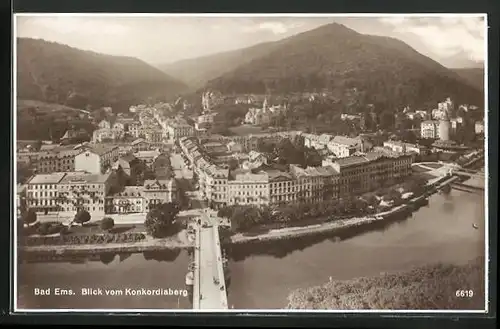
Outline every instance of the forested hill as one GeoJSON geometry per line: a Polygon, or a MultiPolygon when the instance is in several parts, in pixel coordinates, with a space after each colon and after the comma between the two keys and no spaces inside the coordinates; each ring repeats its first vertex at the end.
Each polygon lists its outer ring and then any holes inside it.
{"type": "Polygon", "coordinates": [[[163,72],[136,58],[106,55],[74,48],[61,44],[38,39],[17,38],[17,97],[21,99],[28,99],[66,105],[77,108],[111,106],[117,111],[122,111],[126,109],[132,104],[143,102],[149,99],[165,99],[176,95],[186,90],[187,86],[182,82],[171,77],[163,72]]]}
{"type": "Polygon", "coordinates": [[[208,82],[206,88],[218,90],[225,94],[254,93],[258,94],[269,93],[280,94],[294,92],[314,91],[318,92],[324,90],[334,91],[340,99],[351,90],[356,89],[358,95],[362,95],[364,102],[385,104],[385,106],[421,105],[429,103],[433,104],[449,96],[457,101],[482,106],[483,101],[482,92],[465,82],[458,74],[423,55],[401,41],[391,38],[361,34],[340,24],[333,23],[276,42],[270,51],[245,63],[230,71],[208,82]]]}
{"type": "Polygon", "coordinates": [[[452,70],[454,71],[462,77],[469,83],[473,86],[481,90],[484,90],[484,68],[458,68],[452,70]]]}

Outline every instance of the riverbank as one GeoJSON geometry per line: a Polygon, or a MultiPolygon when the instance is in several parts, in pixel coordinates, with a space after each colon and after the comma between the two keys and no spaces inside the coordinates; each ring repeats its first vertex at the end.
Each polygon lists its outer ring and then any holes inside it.
{"type": "Polygon", "coordinates": [[[289,293],[287,309],[293,309],[310,310],[314,309],[335,310],[359,310],[363,309],[382,310],[429,310],[433,309],[454,310],[484,310],[484,257],[479,257],[465,265],[453,265],[440,263],[416,268],[405,272],[381,275],[376,277],[365,277],[342,281],[331,281],[320,286],[296,290],[289,293]]]}
{"type": "MultiPolygon", "coordinates": [[[[434,193],[438,192],[439,188],[459,178],[455,176],[448,179],[444,177],[434,179],[430,182],[432,186],[426,194],[411,199],[405,204],[393,208],[387,211],[367,216],[342,219],[330,222],[299,227],[294,227],[275,229],[268,232],[252,236],[247,236],[243,233],[239,233],[231,236],[231,244],[239,244],[263,241],[269,241],[290,238],[296,238],[311,235],[329,233],[334,233],[338,231],[370,224],[390,219],[402,214],[407,214],[418,209],[418,208],[426,198],[434,193]]],[[[182,230],[176,236],[162,239],[156,239],[146,235],[146,239],[135,242],[92,244],[64,245],[22,246],[18,247],[22,254],[73,255],[104,253],[112,252],[117,253],[123,252],[123,253],[166,250],[192,248],[194,243],[187,239],[186,230],[182,230]]]]}
{"type": "Polygon", "coordinates": [[[31,246],[19,246],[19,253],[24,254],[49,255],[78,255],[104,253],[135,253],[149,251],[155,251],[192,248],[195,244],[187,239],[186,230],[183,230],[176,235],[172,237],[157,239],[147,235],[144,240],[135,242],[117,243],[89,244],[67,245],[53,245],[31,246]]]}
{"type": "Polygon", "coordinates": [[[329,232],[334,233],[337,231],[374,223],[386,220],[392,218],[397,215],[405,213],[409,213],[417,210],[424,200],[431,195],[438,192],[441,187],[454,181],[460,179],[455,176],[448,179],[444,177],[432,181],[432,186],[429,191],[423,195],[411,199],[405,204],[398,206],[386,211],[367,216],[350,218],[351,219],[342,219],[331,222],[300,227],[296,227],[277,229],[272,230],[268,232],[253,236],[247,236],[243,233],[234,234],[231,238],[231,243],[236,244],[283,239],[288,238],[296,238],[309,235],[320,234],[329,232]]]}

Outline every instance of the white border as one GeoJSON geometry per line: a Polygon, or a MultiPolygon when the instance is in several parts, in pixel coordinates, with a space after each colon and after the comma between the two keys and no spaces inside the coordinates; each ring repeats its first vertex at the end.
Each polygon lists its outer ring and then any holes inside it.
{"type": "MultiPolygon", "coordinates": [[[[180,13],[176,14],[140,13],[56,13],[14,13],[13,18],[13,69],[11,73],[13,78],[13,150],[12,154],[13,160],[13,182],[14,190],[17,194],[17,177],[16,168],[17,156],[13,156],[17,151],[17,76],[16,72],[17,64],[17,17],[38,17],[42,16],[51,17],[170,17],[307,17],[311,18],[344,17],[356,18],[361,17],[471,17],[483,17],[485,26],[484,43],[485,58],[484,63],[484,94],[485,158],[485,177],[488,177],[488,132],[489,128],[487,111],[489,111],[488,105],[488,27],[487,14],[481,13],[469,13],[459,14],[455,13],[403,14],[365,14],[361,13],[351,14],[314,14],[292,13],[252,14],[228,13],[223,14],[217,13],[180,13]]],[[[17,225],[13,224],[14,238],[14,258],[10,260],[14,270],[14,312],[37,313],[43,314],[48,313],[69,313],[74,312],[97,313],[138,313],[253,313],[257,314],[266,313],[341,313],[345,314],[368,313],[381,313],[388,314],[392,313],[427,314],[443,313],[448,314],[458,313],[477,314],[483,314],[488,313],[489,305],[489,276],[489,225],[488,192],[489,188],[487,179],[485,178],[485,285],[485,310],[479,310],[301,310],[283,309],[255,310],[239,309],[217,310],[169,309],[35,309],[21,309],[17,307],[17,225]]],[[[17,208],[15,196],[11,202],[14,215],[17,208]]],[[[15,214],[12,220],[16,223],[15,214]]]]}

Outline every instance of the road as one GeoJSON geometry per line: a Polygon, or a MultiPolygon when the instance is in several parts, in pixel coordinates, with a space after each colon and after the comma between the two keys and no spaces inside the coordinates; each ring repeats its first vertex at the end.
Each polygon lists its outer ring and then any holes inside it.
{"type": "Polygon", "coordinates": [[[225,289],[225,282],[222,267],[222,262],[220,250],[220,244],[215,233],[216,227],[207,227],[199,229],[199,267],[200,271],[199,280],[199,290],[200,294],[199,298],[199,309],[227,309],[227,295],[225,289]]]}

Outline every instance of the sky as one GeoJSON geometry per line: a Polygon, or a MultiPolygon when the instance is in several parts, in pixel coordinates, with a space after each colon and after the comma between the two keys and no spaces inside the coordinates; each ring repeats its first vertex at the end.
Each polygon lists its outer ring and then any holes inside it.
{"type": "Polygon", "coordinates": [[[270,16],[263,15],[246,17],[168,16],[106,16],[94,15],[77,16],[73,14],[61,15],[48,14],[46,15],[16,16],[16,32],[18,37],[38,38],[65,44],[78,48],[113,55],[119,55],[136,57],[154,65],[162,64],[250,46],[258,43],[282,39],[333,22],[341,23],[359,33],[395,37],[407,43],[416,50],[450,68],[481,66],[485,58],[485,20],[481,15],[439,16],[425,17],[403,16],[355,17],[313,17],[276,15],[270,16]]]}

